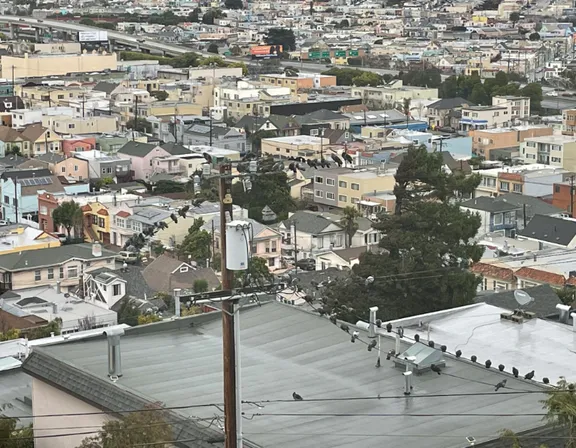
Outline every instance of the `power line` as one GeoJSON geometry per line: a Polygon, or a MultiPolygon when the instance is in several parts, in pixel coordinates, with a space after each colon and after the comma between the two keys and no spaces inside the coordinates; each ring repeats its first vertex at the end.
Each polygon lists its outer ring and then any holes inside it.
{"type": "Polygon", "coordinates": [[[518,417],[544,417],[550,414],[548,413],[504,413],[500,414],[490,413],[441,413],[419,414],[387,413],[300,413],[251,413],[249,418],[265,416],[268,417],[416,417],[432,418],[441,417],[503,417],[501,418],[509,417],[513,418],[518,417]]]}

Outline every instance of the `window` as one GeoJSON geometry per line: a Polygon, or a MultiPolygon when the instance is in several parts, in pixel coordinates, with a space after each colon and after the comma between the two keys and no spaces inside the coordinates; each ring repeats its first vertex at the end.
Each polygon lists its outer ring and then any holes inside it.
{"type": "Polygon", "coordinates": [[[335,185],[335,180],[331,178],[326,178],[326,185],[333,186],[335,185]]]}
{"type": "Polygon", "coordinates": [[[505,182],[501,181],[500,184],[500,190],[503,191],[509,191],[509,182],[505,182]]]}
{"type": "Polygon", "coordinates": [[[74,171],[76,172],[80,169],[79,168],[76,164],[74,167],[74,171]]]}
{"type": "Polygon", "coordinates": [[[561,188],[560,187],[559,185],[555,185],[555,193],[560,193],[561,188]]]}
{"type": "Polygon", "coordinates": [[[311,130],[310,131],[310,135],[313,136],[318,136],[319,132],[318,129],[313,129],[311,130]]]}
{"type": "Polygon", "coordinates": [[[54,270],[53,268],[49,268],[47,274],[47,278],[50,279],[54,279],[54,270]]]}
{"type": "Polygon", "coordinates": [[[334,200],[335,198],[335,194],[330,192],[326,192],[326,199],[334,200]]]}
{"type": "Polygon", "coordinates": [[[339,195],[338,200],[341,202],[347,202],[347,196],[345,195],[339,195]]]}
{"type": "Polygon", "coordinates": [[[76,266],[71,266],[69,267],[68,268],[68,278],[74,278],[78,277],[78,267],[76,266]]]}
{"type": "Polygon", "coordinates": [[[48,214],[47,207],[45,206],[40,206],[40,211],[39,209],[40,214],[46,215],[48,214]]]}
{"type": "Polygon", "coordinates": [[[502,225],[503,223],[503,214],[501,213],[497,213],[499,214],[495,214],[493,218],[494,225],[502,225]]]}
{"type": "Polygon", "coordinates": [[[187,266],[183,266],[181,268],[180,266],[179,272],[181,273],[185,273],[189,271],[187,270],[189,270],[187,266]]]}
{"type": "Polygon", "coordinates": [[[342,188],[347,188],[347,182],[345,181],[339,181],[339,187],[342,188]]]}
{"type": "Polygon", "coordinates": [[[98,226],[104,228],[105,226],[105,222],[104,218],[98,218],[98,226]]]}
{"type": "Polygon", "coordinates": [[[355,183],[351,183],[351,189],[354,190],[358,191],[360,188],[359,184],[355,183]]]}
{"type": "Polygon", "coordinates": [[[359,198],[355,197],[351,198],[352,205],[353,204],[355,204],[359,202],[360,200],[359,198]]]}
{"type": "Polygon", "coordinates": [[[73,129],[75,128],[75,124],[69,124],[68,127],[68,129],[73,129]]]}
{"type": "Polygon", "coordinates": [[[35,270],[35,281],[40,281],[41,279],[41,270],[35,270]]]}
{"type": "Polygon", "coordinates": [[[10,202],[9,197],[6,195],[4,195],[4,203],[9,204],[10,202]]]}
{"type": "Polygon", "coordinates": [[[59,269],[59,278],[62,279],[64,278],[64,269],[65,268],[61,267],[59,269]]]}
{"type": "Polygon", "coordinates": [[[120,284],[116,284],[114,285],[113,286],[113,296],[116,296],[121,295],[121,286],[120,284]]]}
{"type": "Polygon", "coordinates": [[[323,198],[324,196],[324,192],[320,190],[316,190],[315,192],[315,196],[319,198],[323,198]]]}
{"type": "Polygon", "coordinates": [[[323,237],[319,237],[316,239],[317,243],[317,248],[323,248],[324,246],[324,239],[323,237]]]}
{"type": "Polygon", "coordinates": [[[274,267],[275,263],[275,259],[273,258],[269,258],[268,261],[268,266],[270,267],[274,267]]]}
{"type": "Polygon", "coordinates": [[[522,193],[522,184],[513,184],[513,191],[517,193],[522,193]]]}
{"type": "Polygon", "coordinates": [[[323,184],[323,179],[324,181],[323,177],[319,176],[316,176],[315,178],[315,182],[319,184],[323,184]]]}
{"type": "Polygon", "coordinates": [[[271,242],[271,246],[270,249],[272,253],[277,252],[277,242],[276,240],[272,240],[271,242]]]}
{"type": "Polygon", "coordinates": [[[63,94],[59,94],[58,96],[57,94],[57,99],[61,100],[59,99],[64,99],[64,95],[63,94]]]}

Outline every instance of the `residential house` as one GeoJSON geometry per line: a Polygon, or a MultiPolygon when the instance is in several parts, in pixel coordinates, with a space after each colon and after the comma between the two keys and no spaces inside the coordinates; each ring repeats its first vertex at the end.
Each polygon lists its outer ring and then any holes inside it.
{"type": "Polygon", "coordinates": [[[282,255],[297,259],[314,258],[314,255],[327,249],[342,249],[346,247],[346,239],[347,237],[343,228],[340,224],[318,214],[306,211],[300,211],[290,214],[289,219],[280,223],[278,229],[282,236],[282,255]]]}
{"type": "Polygon", "coordinates": [[[81,152],[90,151],[96,149],[96,137],[73,137],[69,138],[63,139],[61,143],[62,147],[62,152],[65,157],[71,157],[76,152],[81,152]]]}
{"type": "Polygon", "coordinates": [[[350,126],[350,119],[345,115],[325,109],[314,111],[304,115],[294,115],[293,118],[298,121],[301,127],[300,132],[301,135],[321,136],[326,129],[343,130],[348,130],[350,126]]]}
{"type": "Polygon", "coordinates": [[[568,109],[562,111],[562,133],[566,135],[575,135],[576,129],[576,109],[568,109]]]}
{"type": "MultiPolygon", "coordinates": [[[[169,216],[176,211],[174,210],[152,206],[146,206],[134,205],[130,207],[126,205],[121,207],[116,211],[112,210],[113,216],[110,229],[111,235],[111,244],[121,247],[124,247],[130,238],[135,234],[141,233],[153,227],[158,223],[163,222],[169,225],[169,229],[173,231],[172,225],[174,224],[169,216]]],[[[164,241],[162,237],[154,236],[156,240],[168,246],[170,241],[164,241]]]]}
{"type": "Polygon", "coordinates": [[[478,129],[484,129],[506,127],[512,124],[511,106],[507,104],[499,106],[466,106],[462,108],[462,116],[459,129],[461,131],[470,131],[478,129]]]}
{"type": "Polygon", "coordinates": [[[562,168],[574,172],[576,171],[576,137],[564,135],[551,135],[540,137],[526,138],[520,147],[520,156],[526,164],[538,163],[562,168]]]}
{"type": "Polygon", "coordinates": [[[556,217],[561,217],[566,215],[566,211],[537,197],[531,196],[524,194],[508,193],[499,195],[495,200],[518,206],[516,214],[516,228],[519,230],[523,229],[532,219],[535,215],[542,215],[556,217]]]}
{"type": "Polygon", "coordinates": [[[492,153],[493,150],[514,148],[512,149],[519,150],[520,145],[526,138],[548,136],[553,135],[553,130],[550,126],[536,125],[531,126],[520,126],[509,128],[481,129],[469,131],[469,135],[472,139],[472,149],[474,154],[483,157],[487,160],[496,160],[492,153]]]}
{"type": "Polygon", "coordinates": [[[117,273],[107,267],[103,267],[84,273],[82,280],[83,291],[83,295],[86,299],[99,304],[100,306],[110,310],[115,309],[119,303],[127,294],[127,280],[117,273]]]}
{"type": "MultiPolygon", "coordinates": [[[[83,427],[98,428],[127,409],[142,409],[152,403],[161,403],[169,409],[168,421],[180,440],[192,440],[181,444],[190,447],[202,440],[220,440],[212,445],[222,445],[224,434],[218,425],[203,425],[187,417],[189,412],[178,407],[223,401],[222,384],[207,378],[222,378],[222,322],[220,312],[157,323],[153,326],[140,326],[119,331],[123,370],[112,371],[113,380],[122,373],[120,381],[111,381],[108,375],[108,341],[97,337],[66,341],[35,348],[22,365],[23,371],[32,377],[32,415],[61,414],[53,425],[54,437],[37,439],[40,448],[78,446],[85,437],[83,427]],[[181,372],[195,372],[193,382],[181,372]],[[197,356],[181,356],[184,349],[197,356]]],[[[292,379],[302,374],[302,359],[306,359],[306,369],[310,372],[309,385],[300,387],[295,393],[328,397],[337,382],[340,396],[349,397],[376,381],[381,390],[400,390],[400,398],[391,398],[386,401],[400,415],[389,417],[389,425],[374,425],[373,421],[358,413],[358,405],[350,401],[340,402],[338,412],[351,415],[344,426],[342,418],[328,415],[319,420],[297,413],[290,418],[297,427],[308,426],[309,433],[320,434],[303,445],[302,439],[294,440],[294,434],[282,432],[286,419],[247,419],[243,424],[245,445],[302,448],[313,446],[327,447],[333,445],[334,435],[328,428],[338,427],[339,437],[351,446],[378,446],[377,440],[388,437],[390,425],[394,425],[398,434],[408,434],[413,427],[413,410],[407,407],[399,381],[405,368],[394,368],[393,358],[387,362],[388,376],[374,368],[375,354],[350,343],[338,327],[316,315],[273,300],[258,307],[245,307],[240,311],[242,356],[252,362],[244,370],[253,369],[254,374],[242,376],[242,396],[260,393],[266,397],[269,390],[282,397],[290,397],[296,388],[273,379],[270,374],[281,364],[283,375],[292,379]],[[366,444],[366,432],[371,433],[370,442],[366,444]]],[[[465,359],[445,356],[446,370],[458,371],[458,376],[469,379],[481,374],[483,383],[494,385],[506,379],[508,388],[535,392],[511,395],[496,394],[486,404],[481,417],[468,419],[463,438],[468,434],[492,433],[481,441],[498,443],[502,419],[498,414],[502,408],[521,409],[539,408],[543,387],[536,381],[528,382],[496,369],[486,369],[482,363],[471,363],[464,352],[465,359]]],[[[454,417],[454,402],[443,397],[458,388],[458,393],[466,395],[485,393],[486,385],[471,381],[458,381],[448,375],[438,375],[422,368],[417,382],[423,390],[436,390],[427,401],[429,408],[435,410],[435,424],[430,427],[426,448],[460,448],[463,442],[442,437],[443,428],[457,428],[462,417],[454,417]]],[[[462,334],[462,327],[470,328],[477,324],[476,317],[488,314],[488,310],[463,308],[438,317],[443,318],[441,334],[451,335],[436,344],[464,344],[468,334],[462,334]],[[458,323],[453,323],[453,315],[458,313],[458,323]]],[[[554,346],[546,343],[546,332],[553,332],[554,340],[568,340],[572,330],[539,320],[537,327],[545,326],[532,349],[539,351],[528,361],[521,361],[521,372],[528,372],[539,359],[545,359],[554,346]]],[[[497,350],[498,360],[508,366],[513,362],[494,341],[503,335],[511,323],[500,323],[496,332],[487,323],[498,322],[503,309],[482,305],[490,308],[490,320],[484,319],[483,339],[490,337],[492,347],[487,344],[478,360],[482,362],[497,350]]],[[[520,413],[505,423],[515,433],[539,428],[534,442],[539,444],[548,439],[550,429],[544,427],[540,415],[520,413]]],[[[382,329],[377,329],[383,354],[401,351],[400,357],[410,347],[410,343],[397,343],[382,329]]],[[[382,413],[379,400],[362,400],[362,414],[382,413]]],[[[465,399],[459,405],[457,415],[474,413],[478,406],[477,400],[465,399]]],[[[548,378],[565,368],[562,361],[548,355],[554,364],[545,368],[548,378]]],[[[194,409],[194,416],[203,419],[213,418],[213,411],[200,406],[194,409]]],[[[422,359],[440,359],[434,348],[426,347],[419,352],[422,359]]],[[[509,341],[504,341],[513,358],[523,359],[522,352],[509,341]]],[[[418,329],[413,329],[409,322],[392,322],[406,329],[411,338],[418,329]]],[[[527,326],[514,326],[524,340],[529,338],[527,326]]],[[[368,332],[359,327],[358,340],[368,340],[368,332]]],[[[413,322],[430,322],[434,317],[425,314],[413,322]]],[[[419,440],[411,443],[403,442],[405,448],[422,447],[419,440]]]]}
{"type": "Polygon", "coordinates": [[[40,124],[33,124],[25,127],[20,133],[22,141],[23,141],[22,154],[31,157],[50,152],[59,152],[61,149],[61,139],[58,134],[44,127],[40,124]]]}
{"type": "Polygon", "coordinates": [[[402,103],[404,99],[416,100],[419,99],[435,99],[439,97],[437,88],[433,88],[412,86],[404,86],[402,80],[393,80],[390,84],[382,86],[363,86],[361,87],[353,86],[350,92],[352,96],[362,98],[363,103],[374,109],[386,108],[388,107],[392,108],[402,103]]]}
{"type": "Polygon", "coordinates": [[[457,111],[461,111],[463,107],[475,106],[475,104],[460,97],[455,97],[457,98],[442,99],[428,105],[428,123],[432,128],[443,127],[448,127],[452,126],[450,118],[451,112],[457,111]]]}
{"type": "Polygon", "coordinates": [[[67,157],[54,153],[47,153],[34,158],[35,162],[40,163],[50,170],[51,173],[57,176],[61,176],[76,179],[80,181],[89,179],[89,164],[87,160],[73,157],[67,157]]]}
{"type": "Polygon", "coordinates": [[[215,124],[212,127],[212,131],[208,125],[194,124],[183,130],[182,137],[182,141],[183,145],[190,146],[194,145],[209,146],[237,151],[239,153],[243,153],[247,151],[247,141],[245,131],[240,132],[235,128],[230,128],[215,124]]]}
{"type": "MultiPolygon", "coordinates": [[[[242,218],[239,220],[248,222],[251,227],[250,236],[251,256],[262,258],[266,260],[269,270],[273,271],[281,268],[281,257],[282,235],[280,232],[264,225],[250,218],[242,218]]],[[[213,233],[215,251],[219,254],[221,245],[220,224],[220,220],[219,216],[215,216],[211,221],[206,223],[203,228],[207,231],[213,233]]]]}
{"type": "Polygon", "coordinates": [[[0,256],[0,291],[15,290],[48,285],[54,286],[58,284],[71,290],[75,290],[83,272],[87,272],[93,269],[106,266],[114,266],[116,253],[103,249],[99,245],[81,244],[74,244],[51,248],[41,249],[30,251],[16,252],[0,256]]]}
{"type": "MultiPolygon", "coordinates": [[[[543,284],[537,286],[527,287],[520,289],[534,299],[528,306],[527,310],[536,314],[536,317],[543,318],[548,318],[558,313],[556,306],[562,303],[555,291],[549,284],[543,284]]],[[[489,294],[483,294],[478,296],[473,300],[477,303],[485,303],[507,309],[512,312],[518,308],[518,302],[516,299],[516,290],[505,290],[489,294]]]]}
{"type": "Polygon", "coordinates": [[[240,132],[248,132],[252,134],[259,132],[269,132],[274,133],[276,137],[300,135],[300,131],[301,125],[294,117],[277,115],[272,114],[267,117],[262,117],[250,115],[246,115],[239,120],[233,127],[240,132]]]}
{"type": "Polygon", "coordinates": [[[377,219],[378,214],[383,213],[393,213],[396,206],[396,198],[392,191],[374,191],[362,195],[361,199],[358,203],[358,208],[362,213],[365,216],[370,219],[377,219]]]}
{"type": "Polygon", "coordinates": [[[530,97],[518,96],[514,96],[509,95],[505,96],[494,96],[492,99],[492,106],[509,106],[511,113],[511,119],[516,122],[523,119],[530,117],[530,97]]]}
{"type": "Polygon", "coordinates": [[[295,76],[288,76],[285,74],[266,74],[259,77],[260,82],[264,84],[279,87],[289,87],[291,93],[295,94],[302,89],[316,89],[325,87],[336,86],[336,76],[317,74],[298,74],[295,76]]]}
{"type": "Polygon", "coordinates": [[[524,229],[518,234],[521,236],[530,240],[537,241],[541,247],[559,247],[572,249],[576,248],[576,220],[568,218],[540,215],[535,215],[524,229]]]}
{"type": "Polygon", "coordinates": [[[62,134],[71,134],[78,135],[104,133],[112,133],[118,131],[118,118],[113,116],[72,117],[63,115],[64,116],[47,116],[42,118],[42,124],[53,131],[62,134]]]}
{"type": "Polygon", "coordinates": [[[206,280],[210,291],[221,285],[212,268],[200,268],[167,256],[168,255],[161,255],[149,264],[143,271],[144,278],[149,287],[156,291],[161,292],[173,293],[174,289],[180,289],[182,294],[189,294],[193,292],[194,288],[194,282],[197,280],[206,280]]]}
{"type": "Polygon", "coordinates": [[[460,204],[460,209],[465,212],[476,214],[480,217],[481,223],[476,237],[481,239],[484,235],[495,232],[501,232],[506,236],[510,236],[514,237],[517,227],[516,219],[517,213],[523,207],[490,197],[480,197],[465,201],[460,204]]]}
{"type": "Polygon", "coordinates": [[[2,155],[5,156],[6,149],[10,149],[17,148],[21,154],[24,154],[24,140],[22,137],[20,132],[8,126],[2,125],[0,128],[0,140],[2,143],[2,155]]]}
{"type": "Polygon", "coordinates": [[[337,250],[328,250],[327,252],[321,253],[316,256],[316,270],[324,270],[333,267],[341,270],[350,269],[355,265],[359,264],[359,260],[361,255],[366,252],[366,246],[361,246],[359,247],[355,247],[337,250]]]}
{"type": "Polygon", "coordinates": [[[64,189],[59,179],[55,176],[47,169],[32,169],[28,170],[23,170],[5,171],[0,177],[0,186],[2,193],[2,215],[4,220],[15,223],[21,222],[22,218],[38,221],[38,202],[37,198],[38,192],[63,193],[64,189]]]}
{"type": "Polygon", "coordinates": [[[167,150],[157,145],[145,143],[133,142],[127,142],[122,148],[118,150],[117,155],[120,159],[129,160],[131,167],[135,179],[148,180],[154,173],[153,160],[159,157],[164,157],[172,155],[167,150]]]}
{"type": "Polygon", "coordinates": [[[261,151],[262,155],[285,159],[292,157],[303,157],[307,159],[319,159],[324,150],[324,146],[329,144],[329,139],[320,137],[304,135],[281,137],[261,139],[261,151]]]}
{"type": "Polygon", "coordinates": [[[88,171],[88,177],[91,179],[97,179],[110,178],[115,179],[119,182],[126,182],[132,178],[132,158],[123,158],[116,154],[108,154],[98,150],[90,150],[92,151],[77,152],[73,153],[73,159],[87,163],[88,171]]]}
{"type": "Polygon", "coordinates": [[[6,292],[1,296],[0,309],[16,317],[34,317],[37,323],[47,324],[56,319],[60,319],[60,329],[63,336],[83,330],[107,327],[117,325],[117,316],[116,312],[104,307],[98,298],[87,297],[83,299],[63,291],[58,283],[55,287],[43,285],[6,292]]]}
{"type": "Polygon", "coordinates": [[[32,250],[58,247],[62,244],[58,238],[46,232],[24,224],[16,224],[14,225],[6,225],[1,227],[0,238],[0,255],[17,252],[32,250]]]}
{"type": "Polygon", "coordinates": [[[110,214],[107,207],[98,201],[96,201],[83,205],[81,208],[83,213],[84,221],[83,230],[84,228],[84,236],[87,242],[101,242],[105,244],[111,244],[110,233],[110,214]]]}

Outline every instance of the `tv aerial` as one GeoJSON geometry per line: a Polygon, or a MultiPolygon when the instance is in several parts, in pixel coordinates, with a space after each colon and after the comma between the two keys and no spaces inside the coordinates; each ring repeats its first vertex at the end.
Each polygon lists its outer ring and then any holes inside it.
{"type": "Polygon", "coordinates": [[[531,295],[524,291],[519,289],[518,289],[514,291],[514,297],[520,307],[523,307],[534,301],[534,299],[531,295]]]}

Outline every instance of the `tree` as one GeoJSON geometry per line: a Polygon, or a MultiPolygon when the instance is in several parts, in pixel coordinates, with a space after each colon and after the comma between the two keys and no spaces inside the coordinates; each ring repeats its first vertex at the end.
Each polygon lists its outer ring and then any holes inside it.
{"type": "Polygon", "coordinates": [[[411,70],[402,74],[401,78],[403,82],[403,84],[408,85],[432,88],[440,87],[442,83],[441,74],[440,70],[433,67],[429,67],[423,70],[411,70]]]}
{"type": "Polygon", "coordinates": [[[200,293],[207,292],[209,288],[208,282],[204,279],[198,279],[194,281],[193,285],[193,289],[195,293],[200,293]]]}
{"type": "Polygon", "coordinates": [[[34,448],[34,438],[32,426],[31,424],[22,427],[18,427],[19,418],[9,418],[1,413],[7,409],[13,407],[9,404],[0,404],[0,448],[34,448]]]}
{"type": "Polygon", "coordinates": [[[122,420],[115,420],[106,422],[96,436],[91,437],[84,439],[78,448],[122,448],[148,445],[152,444],[158,448],[167,448],[173,445],[169,442],[174,439],[172,429],[168,422],[169,418],[168,413],[161,407],[159,403],[155,403],[147,406],[140,412],[127,413],[122,420]]]}
{"type": "Polygon", "coordinates": [[[529,34],[529,40],[532,41],[536,41],[540,40],[540,34],[536,32],[529,34]]]}
{"type": "Polygon", "coordinates": [[[114,23],[108,22],[97,22],[96,21],[95,26],[102,29],[114,30],[116,29],[116,25],[114,23]]]}
{"type": "Polygon", "coordinates": [[[190,227],[187,234],[182,242],[178,247],[178,255],[187,257],[202,265],[206,265],[206,260],[210,259],[212,240],[210,233],[202,229],[205,221],[201,218],[197,218],[190,227]]]}
{"type": "Polygon", "coordinates": [[[347,19],[343,19],[338,23],[336,23],[335,28],[340,29],[345,28],[349,28],[350,26],[350,24],[348,20],[347,19]]]}
{"type": "Polygon", "coordinates": [[[472,180],[444,172],[441,153],[428,153],[425,146],[409,148],[397,170],[394,192],[397,199],[396,208],[393,214],[381,214],[373,226],[381,235],[380,247],[382,251],[378,253],[368,252],[361,256],[360,263],[353,268],[353,276],[335,283],[327,288],[325,312],[333,312],[345,320],[356,319],[356,315],[372,306],[378,306],[387,310],[387,319],[395,319],[412,315],[431,312],[472,303],[480,279],[468,270],[469,266],[480,259],[483,250],[473,242],[481,223],[478,216],[461,210],[453,200],[456,195],[476,187],[480,180],[474,175],[472,180]],[[371,284],[366,284],[365,279],[372,275],[376,280],[371,284]]]}
{"type": "Polygon", "coordinates": [[[204,14],[202,18],[202,22],[205,24],[213,25],[215,20],[220,18],[225,17],[225,14],[219,9],[212,8],[204,14]]]}
{"type": "Polygon", "coordinates": [[[212,43],[208,46],[207,51],[207,52],[217,54],[219,54],[219,48],[217,44],[216,43],[212,43]]]}
{"type": "Polygon", "coordinates": [[[137,119],[131,118],[127,121],[126,126],[127,129],[134,130],[138,132],[145,133],[149,134],[152,133],[152,125],[149,121],[144,118],[138,117],[137,119]]]}
{"type": "Polygon", "coordinates": [[[350,247],[352,244],[352,240],[357,231],[359,227],[357,220],[362,215],[356,207],[348,206],[343,209],[343,215],[339,223],[344,227],[345,232],[348,237],[346,243],[347,247],[350,247]]]}
{"type": "Polygon", "coordinates": [[[242,49],[237,45],[235,45],[230,48],[230,52],[232,56],[240,56],[242,53],[242,49]]]}
{"type": "Polygon", "coordinates": [[[509,19],[512,23],[514,26],[520,19],[520,14],[517,12],[512,12],[509,17],[509,19]]]}
{"type": "Polygon", "coordinates": [[[294,33],[292,29],[284,28],[270,28],[267,34],[264,38],[266,44],[271,45],[282,45],[284,51],[294,51],[296,48],[296,39],[294,33]]]}
{"type": "Polygon", "coordinates": [[[156,314],[152,313],[147,313],[149,314],[140,314],[137,319],[138,325],[144,325],[161,321],[162,319],[161,317],[156,314]]]}
{"type": "Polygon", "coordinates": [[[56,228],[61,226],[65,228],[67,233],[67,238],[71,239],[71,230],[82,226],[83,218],[83,213],[79,205],[73,201],[65,201],[54,210],[52,216],[56,228]]]}
{"type": "Polygon", "coordinates": [[[139,233],[134,233],[126,242],[124,246],[124,249],[133,252],[139,252],[146,244],[146,240],[143,234],[139,233]]]}
{"type": "Polygon", "coordinates": [[[243,9],[243,5],[244,7],[242,0],[225,0],[225,7],[228,9],[237,9],[235,10],[243,9]]]}
{"type": "Polygon", "coordinates": [[[484,88],[482,84],[476,84],[474,87],[469,99],[474,103],[482,105],[486,105],[489,103],[490,99],[484,88]]]}
{"type": "Polygon", "coordinates": [[[5,154],[6,156],[11,155],[21,156],[21,149],[19,145],[13,144],[12,145],[8,144],[7,145],[6,144],[7,148],[6,147],[5,154]]]}
{"type": "Polygon", "coordinates": [[[576,384],[568,382],[565,378],[561,377],[556,386],[548,392],[548,396],[542,403],[547,412],[546,419],[550,424],[565,428],[568,434],[564,447],[567,448],[576,448],[576,384]]]}
{"type": "Polygon", "coordinates": [[[160,180],[156,182],[153,189],[156,194],[177,193],[186,191],[186,184],[169,180],[160,180]]]}
{"type": "Polygon", "coordinates": [[[197,7],[192,10],[192,11],[188,16],[188,21],[197,23],[198,22],[200,21],[200,15],[202,11],[200,8],[197,7]]]}
{"type": "Polygon", "coordinates": [[[365,71],[360,70],[361,74],[353,78],[352,81],[353,85],[360,87],[365,86],[369,86],[376,87],[382,83],[382,79],[381,75],[373,72],[365,71]]]}
{"type": "Polygon", "coordinates": [[[411,113],[410,114],[411,106],[411,98],[404,98],[403,100],[402,107],[402,111],[406,117],[406,128],[410,127],[409,126],[409,122],[411,113]]]}
{"type": "Polygon", "coordinates": [[[79,22],[80,25],[91,26],[95,26],[96,24],[96,23],[93,19],[89,18],[82,18],[79,22]]]}
{"type": "Polygon", "coordinates": [[[251,145],[251,151],[259,155],[261,150],[261,143],[262,139],[273,138],[277,136],[275,132],[267,130],[261,130],[263,131],[258,131],[254,133],[250,133],[249,137],[251,145]]]}
{"type": "Polygon", "coordinates": [[[118,317],[118,324],[126,324],[132,326],[138,325],[138,317],[140,313],[136,305],[134,300],[128,297],[126,297],[121,300],[120,306],[117,313],[118,317]]]}
{"type": "Polygon", "coordinates": [[[248,264],[248,269],[240,272],[240,274],[235,276],[235,280],[238,287],[259,286],[265,285],[273,282],[273,275],[269,272],[268,263],[266,259],[259,257],[251,257],[248,264]]]}
{"type": "Polygon", "coordinates": [[[529,83],[524,88],[520,89],[520,94],[524,96],[528,96],[530,99],[530,103],[532,112],[540,113],[541,109],[541,102],[543,99],[543,94],[542,87],[540,83],[529,83]]]}
{"type": "Polygon", "coordinates": [[[352,68],[333,68],[331,69],[321,73],[321,74],[336,76],[337,83],[338,85],[377,86],[382,84],[382,76],[375,73],[352,68]]]}
{"type": "Polygon", "coordinates": [[[151,90],[150,95],[154,97],[159,101],[165,101],[168,97],[169,96],[167,92],[163,90],[159,91],[152,91],[151,90]]]}

